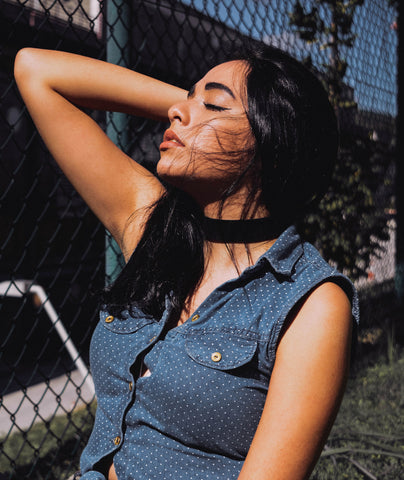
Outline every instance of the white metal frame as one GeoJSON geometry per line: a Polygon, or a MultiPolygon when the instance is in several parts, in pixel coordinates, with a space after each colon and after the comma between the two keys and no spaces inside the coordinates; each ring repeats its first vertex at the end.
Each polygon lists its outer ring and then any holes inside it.
{"type": "Polygon", "coordinates": [[[90,390],[93,395],[95,391],[92,377],[65,328],[59,316],[50,301],[48,296],[43,288],[29,280],[18,280],[16,281],[6,281],[0,282],[0,296],[12,297],[17,298],[21,298],[28,294],[32,294],[37,301],[43,306],[49,318],[76,367],[80,373],[84,382],[90,390]]]}

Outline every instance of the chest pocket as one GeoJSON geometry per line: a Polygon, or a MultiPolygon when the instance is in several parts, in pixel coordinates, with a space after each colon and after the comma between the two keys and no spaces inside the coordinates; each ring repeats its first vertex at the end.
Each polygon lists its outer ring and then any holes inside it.
{"type": "Polygon", "coordinates": [[[188,356],[198,363],[204,366],[220,370],[226,370],[238,368],[246,364],[252,360],[257,348],[257,341],[243,338],[230,333],[218,332],[203,332],[196,334],[190,334],[187,338],[185,344],[185,349],[188,356]]]}

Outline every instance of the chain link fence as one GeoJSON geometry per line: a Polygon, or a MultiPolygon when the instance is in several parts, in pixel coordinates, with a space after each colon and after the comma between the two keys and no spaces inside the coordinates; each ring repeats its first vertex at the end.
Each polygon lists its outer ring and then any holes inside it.
{"type": "MultiPolygon", "coordinates": [[[[392,314],[393,292],[395,248],[394,162],[396,102],[397,20],[393,2],[378,0],[339,2],[300,0],[134,0],[130,1],[66,0],[3,0],[0,4],[0,307],[2,325],[0,336],[0,479],[66,479],[77,469],[79,456],[92,425],[95,401],[92,381],[87,369],[90,335],[97,321],[97,293],[118,273],[120,266],[119,249],[63,176],[41,141],[18,93],[12,74],[15,54],[24,46],[64,50],[111,61],[186,88],[191,86],[212,66],[224,60],[247,39],[272,44],[289,52],[313,68],[327,87],[340,120],[342,144],[339,169],[326,202],[306,220],[307,234],[313,236],[327,258],[352,275],[361,289],[364,329],[361,334],[364,342],[369,329],[379,329],[392,314]]],[[[158,145],[165,126],[151,121],[113,113],[91,112],[111,138],[131,156],[153,170],[158,157],[158,145]]]]}

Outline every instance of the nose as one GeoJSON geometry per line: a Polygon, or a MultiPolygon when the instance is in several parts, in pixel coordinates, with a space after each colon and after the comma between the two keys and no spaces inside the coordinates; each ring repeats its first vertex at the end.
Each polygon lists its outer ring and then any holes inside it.
{"type": "Polygon", "coordinates": [[[188,124],[190,119],[190,115],[188,101],[182,101],[184,102],[179,102],[171,106],[168,111],[168,117],[170,122],[172,123],[176,120],[180,122],[182,124],[188,124]]]}

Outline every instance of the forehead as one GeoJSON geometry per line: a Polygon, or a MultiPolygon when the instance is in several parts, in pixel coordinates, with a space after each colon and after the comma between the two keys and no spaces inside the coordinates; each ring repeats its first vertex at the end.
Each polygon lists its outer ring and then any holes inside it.
{"type": "Polygon", "coordinates": [[[246,62],[239,60],[235,60],[220,64],[209,70],[205,76],[198,83],[204,84],[212,82],[222,83],[230,88],[235,94],[240,95],[243,90],[244,90],[246,73],[246,62]]]}

